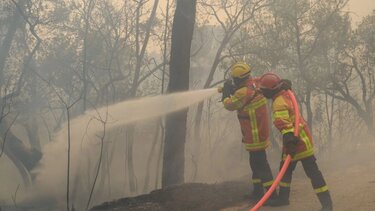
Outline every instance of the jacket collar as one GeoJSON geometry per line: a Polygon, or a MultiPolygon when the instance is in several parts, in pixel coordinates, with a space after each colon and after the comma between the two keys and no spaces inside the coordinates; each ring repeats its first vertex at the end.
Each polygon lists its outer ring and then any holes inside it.
{"type": "Polygon", "coordinates": [[[279,96],[284,94],[285,93],[287,92],[284,90],[280,90],[279,92],[275,94],[272,98],[274,100],[279,96]]]}

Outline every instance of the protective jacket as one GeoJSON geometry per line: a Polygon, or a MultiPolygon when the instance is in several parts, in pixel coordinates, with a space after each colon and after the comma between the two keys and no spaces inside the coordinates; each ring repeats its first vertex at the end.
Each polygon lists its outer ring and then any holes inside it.
{"type": "MultiPolygon", "coordinates": [[[[295,114],[293,104],[287,91],[282,90],[273,97],[272,109],[273,115],[273,122],[277,129],[283,134],[290,132],[294,132],[294,124],[295,114]]],[[[300,160],[307,157],[314,155],[313,148],[313,143],[311,134],[310,130],[307,125],[306,121],[303,118],[300,114],[299,137],[300,141],[298,142],[296,155],[293,158],[293,160],[300,160]]],[[[283,149],[283,160],[286,157],[285,152],[285,146],[283,149]]]]}
{"type": "Polygon", "coordinates": [[[255,78],[250,78],[246,81],[246,85],[236,90],[233,95],[224,99],[223,104],[226,109],[232,111],[237,110],[237,114],[241,127],[243,137],[242,141],[248,151],[253,151],[264,150],[269,144],[269,118],[267,110],[267,100],[263,95],[256,91],[259,79],[255,78]]]}

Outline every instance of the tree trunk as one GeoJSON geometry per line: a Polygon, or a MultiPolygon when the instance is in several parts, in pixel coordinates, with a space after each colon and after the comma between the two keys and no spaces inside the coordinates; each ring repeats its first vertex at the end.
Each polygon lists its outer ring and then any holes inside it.
{"type": "MultiPolygon", "coordinates": [[[[6,137],[6,139],[2,139],[2,143],[1,144],[4,148],[4,153],[13,163],[16,167],[22,178],[24,183],[26,186],[30,185],[32,177],[30,174],[30,170],[34,168],[42,156],[41,152],[34,149],[31,149],[25,146],[23,142],[19,139],[10,131],[6,137]]],[[[1,135],[4,134],[4,125],[1,128],[1,135]]],[[[5,137],[4,135],[0,137],[5,137]]]]}
{"type": "Polygon", "coordinates": [[[133,146],[134,140],[135,126],[133,123],[126,128],[126,133],[127,153],[127,163],[129,178],[129,186],[130,190],[132,193],[137,192],[137,183],[134,169],[133,156],[133,146]]]}
{"type": "Polygon", "coordinates": [[[88,67],[88,63],[87,59],[88,55],[88,39],[90,28],[90,23],[91,13],[94,7],[96,2],[92,0],[89,0],[87,8],[84,9],[88,11],[85,11],[84,18],[85,24],[83,42],[83,50],[82,55],[83,59],[82,64],[82,80],[83,84],[82,97],[82,113],[86,112],[87,106],[87,97],[89,90],[88,83],[89,85],[88,67]]]}
{"type": "Polygon", "coordinates": [[[312,91],[311,93],[311,89],[308,85],[306,92],[307,92],[306,95],[306,108],[307,118],[307,122],[309,126],[311,131],[313,130],[313,115],[311,101],[311,97],[312,91]]]}
{"type": "Polygon", "coordinates": [[[360,115],[364,121],[366,125],[369,135],[373,136],[374,138],[375,136],[375,127],[373,117],[373,112],[369,110],[368,111],[363,113],[360,115]]]}
{"type": "Polygon", "coordinates": [[[328,99],[328,94],[325,94],[325,102],[326,114],[328,129],[328,150],[329,153],[332,152],[333,148],[333,132],[334,114],[335,114],[334,109],[335,98],[333,97],[331,97],[331,101],[329,104],[328,99]]]}
{"type": "MultiPolygon", "coordinates": [[[[168,88],[168,92],[173,92],[185,90],[188,90],[189,86],[190,53],[195,21],[196,5],[196,0],[178,0],[173,22],[170,67],[170,78],[168,88]]],[[[172,185],[184,183],[184,165],[185,161],[184,157],[186,133],[186,125],[188,108],[184,110],[172,114],[166,117],[166,128],[163,165],[162,182],[162,187],[166,187],[172,185]]]]}
{"type": "Polygon", "coordinates": [[[25,128],[30,142],[30,146],[35,149],[41,152],[42,150],[41,143],[40,145],[40,140],[38,132],[39,130],[39,126],[37,122],[37,120],[35,116],[31,116],[26,127],[25,128]]]}
{"type": "MultiPolygon", "coordinates": [[[[159,124],[157,124],[154,139],[152,143],[152,147],[151,147],[149,155],[148,155],[146,171],[144,183],[143,189],[143,193],[146,193],[149,188],[150,178],[151,174],[150,173],[151,167],[151,163],[154,162],[153,158],[155,158],[154,154],[156,151],[157,150],[156,147],[158,140],[160,140],[160,129],[159,124]]],[[[162,120],[160,118],[160,124],[162,124],[162,120]]]]}
{"type": "MultiPolygon", "coordinates": [[[[17,30],[20,26],[22,22],[21,21],[21,16],[18,10],[16,8],[13,13],[12,17],[9,17],[9,25],[8,30],[6,34],[0,47],[0,84],[3,84],[4,77],[3,76],[3,71],[6,63],[6,59],[8,58],[12,42],[15,36],[15,34],[17,30]]],[[[21,0],[19,4],[23,7],[25,2],[21,0]]]]}
{"type": "Polygon", "coordinates": [[[134,78],[132,84],[130,92],[130,97],[135,97],[139,84],[139,79],[141,75],[141,70],[146,53],[146,51],[150,37],[152,28],[153,28],[156,15],[157,7],[158,9],[159,0],[155,0],[153,6],[150,16],[146,25],[146,30],[143,36],[140,34],[140,28],[143,27],[139,22],[141,18],[140,13],[141,8],[144,3],[143,1],[139,2],[139,7],[137,8],[136,35],[136,65],[134,74],[134,78]],[[142,47],[140,50],[140,37],[141,37],[144,36],[145,37],[142,43],[142,47]]]}

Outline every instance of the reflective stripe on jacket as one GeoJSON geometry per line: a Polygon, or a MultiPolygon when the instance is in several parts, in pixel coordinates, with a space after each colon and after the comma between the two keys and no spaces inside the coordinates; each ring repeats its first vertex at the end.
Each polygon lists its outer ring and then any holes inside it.
{"type": "MultiPolygon", "coordinates": [[[[283,134],[290,132],[294,132],[294,121],[295,117],[294,112],[294,108],[291,99],[286,91],[280,91],[273,99],[272,107],[273,117],[272,115],[273,122],[277,129],[283,134]]],[[[314,154],[313,147],[313,143],[311,133],[305,121],[300,114],[299,137],[300,141],[297,147],[297,152],[293,159],[294,160],[299,160],[310,156],[314,154]]],[[[286,156],[284,152],[283,157],[284,159],[286,156]]],[[[282,151],[285,152],[285,147],[282,151]]]]}
{"type": "Polygon", "coordinates": [[[241,127],[243,138],[242,140],[245,146],[248,151],[253,151],[262,150],[266,148],[269,144],[269,124],[267,108],[267,101],[265,97],[256,91],[256,87],[257,79],[249,79],[247,82],[247,86],[240,88],[236,90],[233,96],[227,98],[223,100],[224,107],[228,110],[232,111],[237,110],[237,114],[241,127]]]}

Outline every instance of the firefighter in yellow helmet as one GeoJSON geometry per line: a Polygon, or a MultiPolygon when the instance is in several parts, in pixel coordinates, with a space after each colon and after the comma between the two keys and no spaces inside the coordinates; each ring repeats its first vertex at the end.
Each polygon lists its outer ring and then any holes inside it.
{"type": "Polygon", "coordinates": [[[269,205],[274,206],[283,206],[289,204],[290,186],[292,178],[292,173],[294,170],[298,161],[301,161],[303,167],[306,174],[310,179],[313,187],[322,206],[321,211],[332,211],[332,200],[328,188],[321,172],[318,167],[314,154],[313,147],[312,136],[309,127],[301,115],[299,129],[300,132],[298,137],[294,136],[293,131],[295,130],[294,126],[295,112],[292,101],[287,91],[289,89],[291,89],[291,83],[287,84],[285,80],[280,79],[280,77],[273,73],[266,73],[260,77],[260,88],[263,94],[267,98],[272,99],[272,104],[273,122],[276,128],[279,129],[283,136],[283,158],[280,164],[281,167],[287,154],[292,155],[292,160],[286,172],[279,185],[279,195],[278,199],[269,201],[269,205]]]}
{"type": "MultiPolygon", "coordinates": [[[[226,109],[230,111],[237,111],[237,116],[241,127],[242,135],[242,141],[247,151],[249,151],[249,159],[252,172],[252,181],[254,189],[252,196],[253,200],[258,200],[264,195],[264,190],[270,188],[273,182],[273,176],[267,160],[265,148],[266,149],[270,143],[269,138],[269,117],[267,109],[267,100],[257,89],[259,79],[251,77],[251,70],[248,64],[241,62],[237,62],[231,66],[231,73],[232,81],[228,81],[224,83],[222,101],[226,109]]],[[[270,198],[276,198],[275,193],[270,198]]]]}

